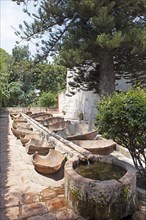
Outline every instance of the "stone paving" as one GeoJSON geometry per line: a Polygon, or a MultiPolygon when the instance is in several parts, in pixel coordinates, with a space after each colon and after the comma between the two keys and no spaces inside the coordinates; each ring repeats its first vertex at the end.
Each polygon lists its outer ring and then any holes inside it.
{"type": "Polygon", "coordinates": [[[11,129],[12,121],[9,114],[5,113],[0,115],[0,220],[19,220],[23,219],[36,220],[77,220],[75,219],[81,220],[82,218],[78,216],[70,209],[64,196],[64,175],[63,170],[56,174],[49,176],[40,174],[35,171],[31,161],[32,156],[27,154],[25,147],[23,147],[20,141],[12,134],[11,129]]]}

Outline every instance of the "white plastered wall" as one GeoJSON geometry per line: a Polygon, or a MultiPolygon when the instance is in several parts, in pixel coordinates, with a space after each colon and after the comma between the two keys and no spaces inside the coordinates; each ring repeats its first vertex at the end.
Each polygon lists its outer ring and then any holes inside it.
{"type": "MultiPolygon", "coordinates": [[[[62,92],[59,96],[59,112],[65,112],[65,116],[66,118],[75,119],[79,119],[79,114],[82,112],[84,116],[84,120],[91,120],[89,121],[95,120],[97,112],[97,105],[100,98],[98,94],[96,94],[92,91],[83,91],[81,90],[77,91],[77,89],[73,90],[71,88],[69,85],[69,82],[72,81],[72,75],[74,74],[72,70],[71,72],[70,69],[67,73],[67,80],[66,78],[67,83],[66,87],[66,91],[62,92]],[[69,95],[71,91],[75,91],[75,95],[69,95]]],[[[130,85],[131,84],[126,84],[126,80],[122,78],[121,80],[117,80],[116,83],[116,89],[126,91],[130,85]]]]}
{"type": "Polygon", "coordinates": [[[96,116],[97,110],[96,106],[99,99],[99,98],[98,94],[95,94],[91,91],[80,91],[75,94],[76,95],[71,96],[71,97],[66,95],[65,92],[62,92],[59,96],[59,111],[61,112],[65,111],[67,119],[68,118],[75,119],[79,119],[79,114],[82,112],[84,116],[84,120],[94,120],[96,116]]]}

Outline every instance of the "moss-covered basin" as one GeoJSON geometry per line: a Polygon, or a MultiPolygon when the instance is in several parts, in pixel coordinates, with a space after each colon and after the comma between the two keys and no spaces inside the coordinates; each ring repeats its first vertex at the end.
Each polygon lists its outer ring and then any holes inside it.
{"type": "Polygon", "coordinates": [[[84,177],[77,172],[76,170],[81,164],[83,167],[84,163],[87,169],[87,161],[82,159],[75,157],[67,161],[65,165],[65,195],[67,200],[69,204],[73,209],[74,211],[82,216],[86,219],[99,220],[119,220],[127,216],[132,214],[135,210],[136,190],[136,173],[135,169],[131,165],[110,156],[98,156],[96,155],[89,159],[88,163],[90,163],[89,166],[91,166],[97,162],[102,163],[106,163],[110,165],[121,167],[123,174],[119,179],[112,179],[108,178],[108,180],[99,180],[97,179],[84,177]]]}

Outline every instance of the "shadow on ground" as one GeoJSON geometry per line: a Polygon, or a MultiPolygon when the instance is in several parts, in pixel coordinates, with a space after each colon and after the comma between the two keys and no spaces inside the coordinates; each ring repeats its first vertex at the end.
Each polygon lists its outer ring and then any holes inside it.
{"type": "Polygon", "coordinates": [[[9,133],[9,112],[5,110],[0,112],[0,199],[0,219],[4,220],[7,219],[8,219],[8,217],[5,210],[4,209],[7,205],[7,200],[6,196],[8,193],[10,188],[9,183],[8,174],[10,171],[9,169],[10,165],[10,161],[9,140],[8,141],[9,133]]]}

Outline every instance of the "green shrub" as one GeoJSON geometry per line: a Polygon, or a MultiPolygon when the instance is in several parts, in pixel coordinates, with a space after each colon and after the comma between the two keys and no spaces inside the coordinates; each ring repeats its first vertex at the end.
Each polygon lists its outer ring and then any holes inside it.
{"type": "Polygon", "coordinates": [[[0,89],[0,111],[2,107],[2,93],[0,89]]]}
{"type": "Polygon", "coordinates": [[[100,133],[107,138],[111,138],[120,144],[128,149],[131,155],[136,168],[146,168],[146,155],[145,157],[146,149],[146,91],[140,88],[130,89],[125,93],[124,92],[118,93],[115,92],[111,97],[107,97],[102,99],[98,106],[97,123],[100,133]]]}
{"type": "Polygon", "coordinates": [[[41,107],[53,107],[57,102],[56,96],[50,92],[44,92],[39,98],[39,103],[41,107]]]}

